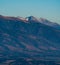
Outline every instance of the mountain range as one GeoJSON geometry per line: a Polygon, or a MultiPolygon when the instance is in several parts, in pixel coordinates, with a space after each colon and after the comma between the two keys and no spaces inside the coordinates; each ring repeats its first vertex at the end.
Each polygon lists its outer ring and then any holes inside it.
{"type": "Polygon", "coordinates": [[[31,16],[24,18],[20,17],[16,17],[4,16],[0,15],[0,65],[25,65],[23,64],[28,65],[54,65],[52,64],[56,65],[60,65],[60,25],[56,23],[51,22],[48,20],[43,18],[37,19],[36,17],[32,16],[31,16]]]}

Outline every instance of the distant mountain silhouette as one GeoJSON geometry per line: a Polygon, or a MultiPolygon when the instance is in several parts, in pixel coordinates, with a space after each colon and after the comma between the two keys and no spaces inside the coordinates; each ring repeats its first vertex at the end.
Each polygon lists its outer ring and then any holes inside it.
{"type": "MultiPolygon", "coordinates": [[[[27,16],[28,20],[26,20],[23,18],[16,17],[12,17],[4,16],[0,15],[0,64],[3,65],[3,64],[6,65],[10,64],[11,65],[19,65],[19,63],[20,62],[24,63],[23,62],[25,59],[25,64],[28,60],[32,60],[32,59],[35,60],[35,61],[37,60],[41,60],[42,63],[42,59],[44,63],[46,62],[44,61],[55,61],[53,62],[57,61],[57,63],[59,63],[58,61],[60,61],[60,28],[57,27],[60,27],[60,25],[58,24],[54,25],[56,24],[51,22],[51,23],[50,25],[50,21],[46,20],[39,20],[36,18],[32,16],[28,17],[27,16]],[[16,61],[19,60],[21,58],[23,58],[23,59],[22,61],[16,61]],[[16,64],[17,62],[18,62],[18,64],[16,64]]],[[[35,64],[34,62],[33,60],[33,62],[34,64],[30,64],[30,65],[35,65],[35,64]]],[[[41,64],[38,62],[37,63],[39,64],[36,64],[37,65],[41,64]]],[[[51,65],[55,64],[53,63],[51,64],[49,65],[51,65]]],[[[25,65],[29,64],[30,63],[28,63],[25,65]]],[[[45,64],[43,64],[45,65],[47,64],[45,64]]]]}

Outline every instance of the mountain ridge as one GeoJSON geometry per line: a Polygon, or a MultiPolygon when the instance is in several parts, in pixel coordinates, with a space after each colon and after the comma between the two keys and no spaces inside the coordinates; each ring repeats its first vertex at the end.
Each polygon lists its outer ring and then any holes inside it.
{"type": "MultiPolygon", "coordinates": [[[[60,29],[58,29],[54,27],[47,25],[44,24],[34,20],[34,21],[32,20],[28,20],[27,22],[29,23],[27,23],[23,20],[18,19],[20,18],[15,19],[17,18],[11,18],[13,19],[6,17],[8,18],[4,17],[6,18],[0,16],[0,59],[2,62],[0,63],[5,63],[3,62],[8,61],[8,59],[14,60],[18,58],[22,58],[21,57],[25,59],[27,58],[31,58],[31,59],[33,58],[35,60],[39,60],[37,59],[42,60],[57,61],[55,60],[60,61],[60,29]],[[2,59],[4,58],[5,60],[2,59]]],[[[16,61],[17,63],[17,60],[16,61]]]]}

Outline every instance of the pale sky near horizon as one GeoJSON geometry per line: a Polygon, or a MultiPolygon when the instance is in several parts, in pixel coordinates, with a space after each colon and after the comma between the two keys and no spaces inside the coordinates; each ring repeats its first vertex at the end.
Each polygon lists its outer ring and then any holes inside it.
{"type": "Polygon", "coordinates": [[[60,0],[0,0],[0,15],[9,16],[19,16],[24,17],[31,16],[31,15],[36,17],[41,18],[39,17],[45,18],[53,22],[55,22],[60,23],[60,0]]]}

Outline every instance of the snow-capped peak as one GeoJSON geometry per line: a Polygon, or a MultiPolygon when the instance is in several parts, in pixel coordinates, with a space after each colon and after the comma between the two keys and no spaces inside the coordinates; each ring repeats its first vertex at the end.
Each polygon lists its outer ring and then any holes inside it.
{"type": "Polygon", "coordinates": [[[26,17],[26,20],[31,21],[38,21],[36,17],[32,16],[28,16],[30,17],[26,17]]]}

